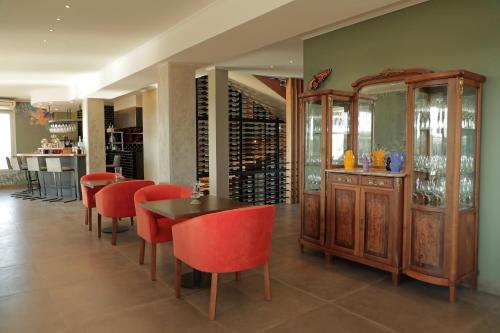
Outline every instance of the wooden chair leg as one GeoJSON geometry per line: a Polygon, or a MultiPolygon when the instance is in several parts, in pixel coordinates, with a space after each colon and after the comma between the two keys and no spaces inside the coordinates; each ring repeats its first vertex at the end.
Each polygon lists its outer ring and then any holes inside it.
{"type": "Polygon", "coordinates": [[[92,231],[92,209],[90,208],[88,208],[88,227],[89,231],[92,231]]]}
{"type": "Polygon", "coordinates": [[[212,273],[211,278],[211,282],[210,299],[208,317],[209,320],[215,320],[216,314],[217,293],[218,285],[218,273],[212,273]]]}
{"type": "Polygon", "coordinates": [[[240,276],[239,272],[235,272],[235,281],[239,281],[240,280],[240,276]]]}
{"type": "Polygon", "coordinates": [[[98,214],[98,238],[101,238],[101,218],[102,218],[100,214],[98,214]]]}
{"type": "Polygon", "coordinates": [[[130,217],[131,226],[134,226],[134,222],[133,217],[130,217]]]}
{"type": "Polygon", "coordinates": [[[141,238],[141,244],[140,248],[139,263],[140,265],[144,264],[145,252],[145,245],[146,241],[145,240],[141,238]]]}
{"type": "Polygon", "coordinates": [[[264,264],[264,281],[265,295],[265,299],[268,301],[272,300],[271,299],[271,293],[270,280],[269,263],[267,260],[264,264]]]}
{"type": "Polygon", "coordinates": [[[156,281],[156,244],[152,243],[151,246],[151,270],[150,272],[152,281],[156,281]]]}
{"type": "Polygon", "coordinates": [[[114,247],[116,244],[117,232],[116,234],[117,225],[118,221],[117,218],[113,218],[112,221],[112,237],[111,242],[114,247]]]}
{"type": "Polygon", "coordinates": [[[182,263],[180,259],[175,258],[175,294],[176,298],[180,298],[181,296],[181,280],[182,276],[181,273],[182,267],[182,263]]]}
{"type": "Polygon", "coordinates": [[[89,214],[89,210],[88,207],[85,211],[85,225],[88,225],[88,218],[89,214]]]}

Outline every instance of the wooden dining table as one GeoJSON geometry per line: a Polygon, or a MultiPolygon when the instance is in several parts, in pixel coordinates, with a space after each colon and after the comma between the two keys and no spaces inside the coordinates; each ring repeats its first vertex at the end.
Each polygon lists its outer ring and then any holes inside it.
{"type": "MultiPolygon", "coordinates": [[[[215,196],[209,195],[196,199],[199,203],[194,203],[192,198],[185,198],[168,200],[148,201],[142,203],[141,207],[152,212],[173,220],[183,220],[207,214],[252,206],[249,204],[215,196]]],[[[211,275],[194,269],[192,273],[187,273],[182,276],[182,287],[190,289],[208,288],[210,285],[211,275]]]]}
{"type": "MultiPolygon", "coordinates": [[[[83,186],[93,189],[97,188],[101,188],[111,184],[127,181],[133,179],[125,178],[111,178],[113,179],[96,180],[86,181],[82,181],[79,183],[83,186]]],[[[128,226],[117,224],[116,231],[118,233],[122,233],[127,231],[130,229],[128,226]]],[[[113,227],[109,226],[101,229],[103,233],[111,234],[112,232],[112,228],[113,227]]]]}

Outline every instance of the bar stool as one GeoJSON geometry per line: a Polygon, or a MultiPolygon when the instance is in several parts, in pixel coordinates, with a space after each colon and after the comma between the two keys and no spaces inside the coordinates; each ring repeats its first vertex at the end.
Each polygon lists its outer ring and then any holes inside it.
{"type": "Polygon", "coordinates": [[[10,158],[6,156],[5,158],[6,158],[7,167],[9,170],[13,170],[13,167],[11,163],[10,158]]]}
{"type": "Polygon", "coordinates": [[[22,198],[23,200],[32,199],[32,195],[33,195],[32,191],[33,181],[31,178],[31,174],[28,172],[27,167],[22,165],[21,158],[17,156],[14,156],[10,158],[6,157],[8,164],[8,166],[10,162],[9,170],[12,166],[12,170],[21,172],[22,171],[23,171],[27,182],[26,185],[27,185],[26,189],[23,190],[18,192],[12,193],[11,196],[18,198],[22,198]]]}
{"type": "Polygon", "coordinates": [[[46,190],[45,185],[43,173],[42,171],[46,171],[46,167],[40,166],[38,157],[27,157],[27,172],[34,172],[36,178],[32,181],[31,192],[31,200],[41,199],[45,199],[46,194],[46,190]],[[39,196],[34,195],[35,190],[38,190],[39,196]],[[40,178],[39,174],[43,175],[42,176],[42,182],[40,182],[40,178]],[[36,189],[33,185],[33,182],[36,186],[36,189]],[[41,193],[43,188],[43,194],[41,193]]]}
{"type": "MultiPolygon", "coordinates": [[[[21,171],[21,169],[18,163],[17,162],[17,158],[15,162],[14,161],[15,168],[13,165],[10,158],[6,156],[6,161],[8,169],[9,170],[21,171]]],[[[29,183],[27,183],[27,188],[21,191],[12,193],[10,195],[11,197],[20,198],[24,198],[28,193],[29,195],[29,183]]]]}
{"type": "Polygon", "coordinates": [[[74,168],[62,166],[61,159],[59,158],[46,158],[45,160],[46,164],[46,168],[47,172],[52,172],[56,189],[56,198],[48,200],[52,202],[56,201],[60,201],[64,199],[63,187],[62,182],[62,174],[65,172],[70,172],[72,173],[70,185],[69,187],[73,189],[75,194],[74,199],[63,201],[65,203],[71,202],[77,200],[77,189],[76,185],[74,181],[76,178],[76,174],[74,168]],[[60,191],[60,197],[59,194],[59,189],[60,191]],[[57,180],[58,177],[59,182],[57,180]]]}

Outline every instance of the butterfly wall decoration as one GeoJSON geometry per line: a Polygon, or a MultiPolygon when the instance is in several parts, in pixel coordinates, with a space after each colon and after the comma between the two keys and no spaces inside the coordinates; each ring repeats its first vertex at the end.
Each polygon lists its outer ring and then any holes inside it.
{"type": "Polygon", "coordinates": [[[322,82],[331,74],[332,70],[332,68],[328,68],[320,72],[315,75],[313,75],[313,77],[308,83],[308,89],[310,90],[314,90],[318,89],[322,82]]]}

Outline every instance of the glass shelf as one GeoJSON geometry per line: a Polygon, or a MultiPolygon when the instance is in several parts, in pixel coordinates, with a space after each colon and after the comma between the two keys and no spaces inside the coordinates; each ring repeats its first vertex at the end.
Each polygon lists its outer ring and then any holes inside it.
{"type": "Polygon", "coordinates": [[[460,209],[466,209],[474,207],[475,203],[475,175],[476,143],[476,131],[477,101],[477,88],[465,85],[462,96],[461,116],[461,144],[460,167],[459,201],[460,209]]]}
{"type": "Polygon", "coordinates": [[[413,190],[412,196],[414,205],[436,207],[443,208],[446,204],[446,172],[448,160],[447,151],[447,138],[448,116],[447,86],[434,86],[428,87],[416,88],[415,93],[414,129],[413,190]]]}
{"type": "Polygon", "coordinates": [[[305,103],[304,116],[304,178],[304,190],[309,191],[319,191],[321,182],[320,169],[321,171],[321,145],[322,123],[322,113],[321,100],[312,100],[305,103]]]}

